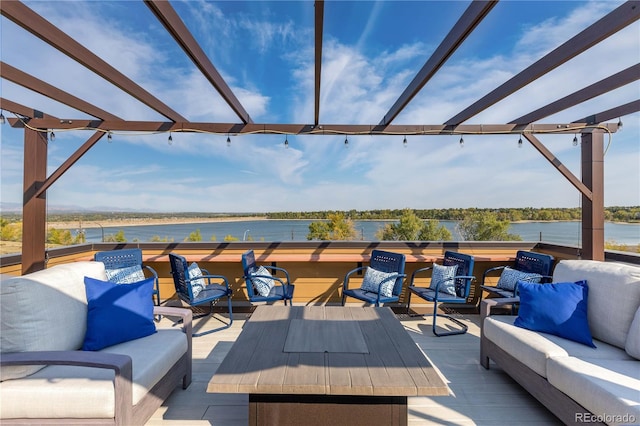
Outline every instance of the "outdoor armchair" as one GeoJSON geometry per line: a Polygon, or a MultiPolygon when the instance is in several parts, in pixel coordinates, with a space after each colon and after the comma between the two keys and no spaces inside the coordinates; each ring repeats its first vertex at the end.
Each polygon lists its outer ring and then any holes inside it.
{"type": "Polygon", "coordinates": [[[174,253],[170,253],[169,256],[171,267],[171,274],[173,278],[176,293],[179,299],[191,306],[197,306],[207,304],[209,305],[209,312],[201,315],[195,316],[192,318],[200,318],[213,316],[214,310],[214,304],[220,299],[227,297],[229,317],[227,324],[221,327],[201,333],[193,333],[194,337],[205,335],[231,326],[233,319],[231,298],[232,292],[229,286],[227,278],[221,275],[212,275],[205,269],[200,269],[196,263],[189,265],[184,257],[174,253]]]}
{"type": "Polygon", "coordinates": [[[271,265],[263,265],[257,266],[254,251],[251,249],[242,254],[243,277],[246,284],[248,297],[251,303],[262,302],[273,302],[282,300],[286,306],[288,301],[292,303],[293,294],[295,287],[290,280],[289,273],[283,268],[271,265]],[[273,275],[279,271],[284,274],[284,279],[273,275]]]}
{"type": "Polygon", "coordinates": [[[404,273],[405,265],[405,255],[396,253],[378,250],[373,250],[370,259],[369,266],[364,266],[353,269],[346,274],[343,282],[342,291],[342,303],[343,307],[347,296],[378,306],[382,303],[398,302],[402,289],[404,279],[407,275],[404,273]],[[349,286],[350,279],[353,275],[364,271],[364,275],[362,285],[358,288],[349,286]]]}
{"type": "Polygon", "coordinates": [[[434,264],[430,267],[420,268],[412,273],[410,284],[408,288],[407,313],[409,313],[412,294],[433,303],[433,314],[432,331],[435,336],[444,336],[467,333],[467,325],[450,315],[438,312],[438,304],[465,304],[470,293],[471,283],[476,278],[473,276],[474,256],[450,251],[445,251],[443,265],[434,264]],[[436,325],[438,317],[446,318],[458,325],[460,329],[444,332],[438,332],[436,325]],[[415,282],[416,275],[430,270],[432,272],[429,287],[417,286],[415,282]]]}

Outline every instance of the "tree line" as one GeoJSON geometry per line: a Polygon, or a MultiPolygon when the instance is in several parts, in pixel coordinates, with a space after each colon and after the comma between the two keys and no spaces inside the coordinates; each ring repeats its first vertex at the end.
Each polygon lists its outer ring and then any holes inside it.
{"type": "MultiPolygon", "coordinates": [[[[582,208],[538,208],[529,207],[525,208],[456,208],[434,209],[412,209],[418,218],[424,220],[432,219],[437,220],[444,220],[461,221],[470,216],[477,214],[494,214],[498,220],[511,222],[526,221],[560,221],[581,220],[582,208]]],[[[270,219],[287,219],[291,220],[298,219],[312,220],[319,219],[328,220],[330,215],[341,214],[346,218],[356,221],[361,220],[397,220],[401,218],[405,209],[357,210],[346,210],[311,211],[307,212],[276,212],[266,213],[266,217],[270,219]]],[[[605,220],[617,222],[640,222],[640,206],[634,206],[624,207],[614,206],[605,208],[605,220]]]]}

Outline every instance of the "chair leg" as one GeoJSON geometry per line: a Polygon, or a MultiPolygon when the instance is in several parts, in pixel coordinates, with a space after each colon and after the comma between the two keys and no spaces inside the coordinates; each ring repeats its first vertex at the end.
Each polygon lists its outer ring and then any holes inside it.
{"type": "Polygon", "coordinates": [[[407,312],[406,310],[407,315],[410,315],[410,303],[412,291],[408,291],[407,304],[407,312]]]}
{"type": "Polygon", "coordinates": [[[438,337],[462,334],[466,333],[468,329],[467,325],[449,315],[443,314],[437,314],[437,302],[434,302],[433,318],[432,329],[433,334],[438,337]],[[446,332],[437,332],[436,321],[438,316],[440,317],[448,319],[456,324],[462,328],[459,330],[452,331],[446,332]]]}
{"type": "Polygon", "coordinates": [[[343,307],[345,305],[345,301],[346,297],[344,293],[344,291],[342,295],[342,299],[341,303],[343,307]]]}
{"type": "MultiPolygon", "coordinates": [[[[232,325],[233,321],[232,309],[231,302],[231,296],[229,293],[227,296],[228,300],[229,318],[229,322],[222,327],[200,333],[192,333],[192,337],[198,337],[206,335],[224,329],[228,328],[232,325]]],[[[200,318],[208,316],[213,316],[214,306],[214,301],[211,301],[209,307],[209,313],[207,314],[200,315],[192,318],[200,318]]]]}

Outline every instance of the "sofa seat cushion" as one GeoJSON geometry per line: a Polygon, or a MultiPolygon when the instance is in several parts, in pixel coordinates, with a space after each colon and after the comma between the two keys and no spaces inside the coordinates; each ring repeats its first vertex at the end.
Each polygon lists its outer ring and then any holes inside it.
{"type": "Polygon", "coordinates": [[[640,267],[620,263],[585,260],[561,260],[554,269],[553,282],[573,282],[586,279],[589,288],[588,313],[588,320],[592,338],[617,346],[624,349],[632,321],[640,303],[640,267]]]}
{"type": "Polygon", "coordinates": [[[516,317],[508,315],[499,315],[485,318],[483,326],[483,333],[486,338],[496,344],[503,350],[523,363],[538,374],[546,378],[548,374],[547,369],[547,360],[552,357],[566,357],[571,356],[609,359],[618,360],[630,360],[634,359],[623,350],[603,342],[595,341],[597,348],[592,348],[585,345],[550,334],[537,332],[521,328],[513,325],[516,317]]]}
{"type": "MultiPolygon", "coordinates": [[[[13,352],[61,350],[76,350],[81,348],[86,333],[87,303],[84,282],[85,276],[103,280],[107,280],[103,262],[86,261],[59,265],[40,271],[2,281],[0,285],[0,298],[2,305],[0,312],[0,352],[13,352]]],[[[0,369],[0,380],[24,377],[39,370],[40,366],[11,366],[0,369]]]]}
{"type": "MultiPolygon", "coordinates": [[[[114,375],[113,370],[72,366],[49,366],[30,376],[16,380],[8,380],[0,383],[0,418],[114,418],[114,391],[112,383],[114,375]]],[[[132,404],[136,405],[187,351],[187,336],[179,329],[158,329],[157,333],[146,337],[126,342],[103,349],[101,352],[124,354],[132,357],[132,373],[133,377],[132,404]]]]}
{"type": "Polygon", "coordinates": [[[605,423],[612,425],[636,423],[640,420],[640,361],[634,360],[620,360],[566,357],[548,359],[548,382],[597,416],[601,416],[605,423]]]}

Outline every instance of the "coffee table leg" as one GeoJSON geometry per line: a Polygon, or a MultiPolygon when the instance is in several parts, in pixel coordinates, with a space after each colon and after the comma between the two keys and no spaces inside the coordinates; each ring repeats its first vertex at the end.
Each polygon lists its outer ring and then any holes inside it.
{"type": "Polygon", "coordinates": [[[294,426],[305,425],[361,425],[382,424],[406,426],[408,421],[407,397],[361,396],[311,395],[293,395],[249,394],[249,425],[277,425],[283,426],[290,425],[294,426]]]}

